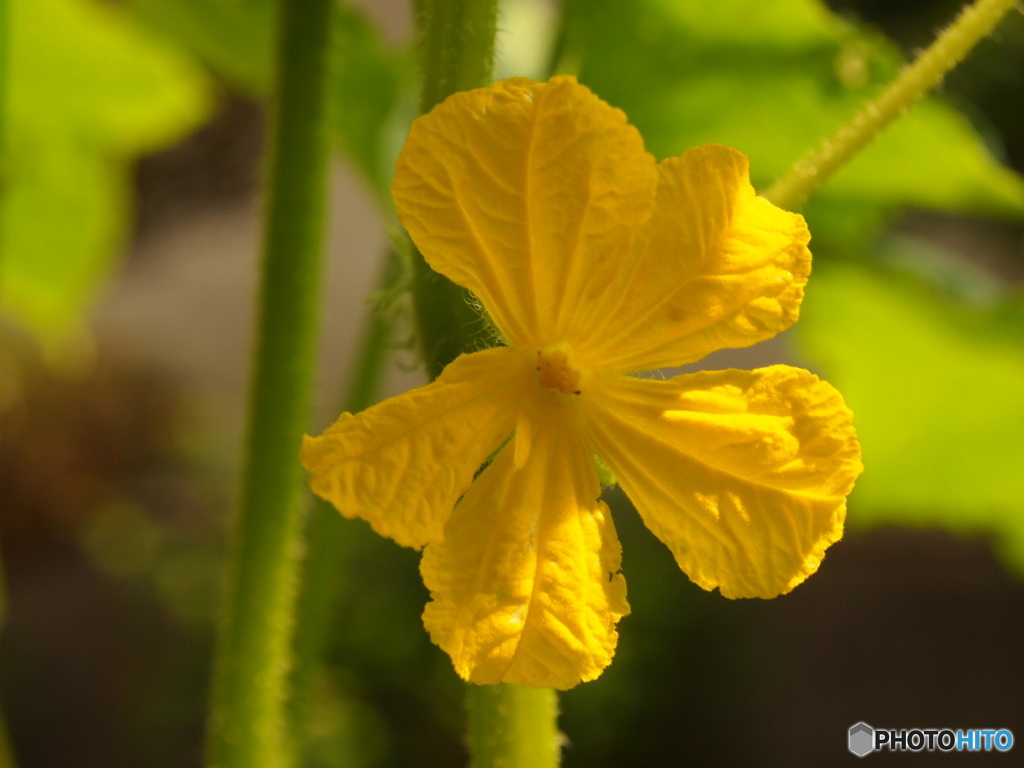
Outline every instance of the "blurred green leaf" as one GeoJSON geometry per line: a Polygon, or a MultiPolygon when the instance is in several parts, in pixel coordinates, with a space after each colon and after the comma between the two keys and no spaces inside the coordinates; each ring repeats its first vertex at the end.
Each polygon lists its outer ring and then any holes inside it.
{"type": "Polygon", "coordinates": [[[193,127],[206,115],[208,104],[203,76],[189,61],[162,46],[125,21],[116,8],[78,0],[39,0],[12,4],[5,186],[0,211],[0,305],[46,340],[71,331],[108,271],[126,226],[129,161],[135,156],[166,144],[193,127]]]}
{"type": "MultiPolygon", "coordinates": [[[[830,13],[819,0],[719,0],[713,3],[643,0],[623,4],[607,0],[577,0],[570,13],[569,56],[580,55],[580,78],[611,103],[623,109],[643,135],[649,149],[659,158],[681,154],[687,148],[705,143],[725,143],[750,154],[755,185],[765,185],[785,172],[805,151],[832,134],[898,72],[899,55],[891,45],[830,13]]],[[[814,214],[834,221],[840,217],[825,208],[855,203],[869,225],[879,222],[860,202],[876,209],[901,205],[1024,216],[1024,182],[994,161],[966,119],[940,99],[926,98],[834,178],[814,199],[814,214]]],[[[829,233],[816,230],[817,238],[829,233]]]]}
{"type": "Polygon", "coordinates": [[[173,40],[205,63],[216,73],[234,86],[254,94],[267,93],[271,76],[273,47],[272,27],[274,6],[270,0],[127,0],[127,5],[142,22],[169,39],[173,40]]]}
{"type": "Polygon", "coordinates": [[[1024,459],[1021,428],[1024,423],[1024,301],[1019,297],[986,306],[956,298],[909,275],[872,266],[825,262],[816,265],[796,333],[799,344],[843,394],[854,413],[867,467],[850,500],[852,525],[902,524],[943,525],[955,530],[999,533],[1006,552],[1024,569],[1024,459]]]}
{"type": "Polygon", "coordinates": [[[43,136],[14,128],[10,138],[12,158],[9,187],[5,190],[2,212],[4,218],[2,254],[0,258],[0,305],[39,335],[44,344],[75,330],[78,321],[113,263],[126,226],[128,172],[87,142],[77,143],[74,136],[43,136]]]}
{"type": "MultiPolygon", "coordinates": [[[[335,25],[331,42],[331,123],[335,138],[382,202],[386,200],[394,161],[408,122],[413,116],[414,89],[411,51],[389,47],[365,14],[348,3],[338,2],[333,14],[335,25]]],[[[142,21],[196,55],[228,83],[260,99],[268,93],[271,74],[273,5],[269,0],[128,0],[130,6],[142,21]]]]}

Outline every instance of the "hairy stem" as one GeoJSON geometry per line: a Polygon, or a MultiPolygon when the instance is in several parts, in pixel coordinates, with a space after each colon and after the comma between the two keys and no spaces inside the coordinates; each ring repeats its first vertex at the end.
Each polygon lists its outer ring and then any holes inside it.
{"type": "Polygon", "coordinates": [[[207,746],[207,765],[218,768],[267,768],[288,765],[285,704],[292,635],[298,543],[301,530],[301,466],[297,455],[307,420],[313,374],[328,148],[325,108],[331,0],[279,0],[277,78],[271,125],[259,318],[249,404],[248,428],[240,506],[233,525],[228,566],[226,602],[217,651],[207,746]]]}
{"type": "Polygon", "coordinates": [[[956,20],[936,38],[934,42],[886,88],[878,98],[869,103],[833,136],[798,161],[787,174],[773,184],[763,195],[781,208],[792,209],[800,206],[805,199],[859,152],[886,127],[942,80],[1001,19],[1017,4],[1020,0],[978,0],[964,8],[956,20]]]}
{"type": "MultiPolygon", "coordinates": [[[[420,107],[423,114],[455,92],[490,85],[497,9],[495,0],[416,0],[420,58],[423,80],[420,107]]],[[[412,277],[415,316],[422,355],[431,378],[436,378],[445,366],[463,352],[472,351],[476,335],[485,325],[471,305],[471,298],[466,291],[432,270],[417,251],[413,260],[412,277]]]]}
{"type": "Polygon", "coordinates": [[[521,766],[525,768],[556,768],[560,761],[560,737],[557,727],[557,695],[552,689],[536,689],[508,684],[495,686],[480,686],[470,685],[467,696],[471,761],[472,768],[509,768],[521,766]]]}
{"type": "MultiPolygon", "coordinates": [[[[510,685],[490,686],[467,685],[468,741],[473,768],[551,768],[558,765],[557,728],[557,699],[554,690],[533,690],[510,685]]],[[[425,113],[456,91],[486,86],[490,84],[496,19],[496,0],[416,0],[423,79],[421,111],[425,113]]],[[[464,351],[472,351],[474,331],[484,324],[471,308],[467,292],[431,270],[418,252],[414,256],[413,279],[414,303],[423,356],[431,376],[436,377],[447,363],[464,351]]]]}

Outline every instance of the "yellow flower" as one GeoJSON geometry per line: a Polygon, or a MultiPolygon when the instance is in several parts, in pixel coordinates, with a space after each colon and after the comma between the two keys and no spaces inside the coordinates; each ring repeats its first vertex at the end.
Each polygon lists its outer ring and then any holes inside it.
{"type": "Polygon", "coordinates": [[[835,389],[807,371],[786,366],[698,373],[660,380],[630,376],[635,372],[691,363],[720,348],[748,346],[774,335],[795,322],[811,263],[803,217],[776,208],[752,190],[746,156],[725,146],[703,146],[657,165],[626,118],[568,76],[544,84],[518,78],[454,96],[414,123],[398,162],[392,191],[402,221],[430,266],[478,296],[507,345],[458,357],[435,382],[340,420],[302,448],[313,490],[349,517],[360,517],[402,545],[425,549],[420,569],[432,598],[422,618],[434,641],[451,656],[457,673],[469,681],[566,688],[597,677],[614,656],[617,620],[629,612],[618,539],[600,490],[595,455],[610,468],[650,529],[670,548],[682,570],[698,585],[730,597],[772,597],[789,591],[817,569],[827,547],[841,537],[846,497],[862,467],[851,414],[835,389]]]}

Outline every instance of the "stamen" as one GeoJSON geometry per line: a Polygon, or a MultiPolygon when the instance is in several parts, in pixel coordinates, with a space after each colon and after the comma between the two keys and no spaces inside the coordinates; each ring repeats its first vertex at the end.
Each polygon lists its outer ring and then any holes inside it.
{"type": "Polygon", "coordinates": [[[557,391],[567,395],[579,395],[581,391],[580,387],[581,371],[573,366],[566,351],[560,347],[538,351],[536,370],[539,384],[543,387],[557,391]]]}

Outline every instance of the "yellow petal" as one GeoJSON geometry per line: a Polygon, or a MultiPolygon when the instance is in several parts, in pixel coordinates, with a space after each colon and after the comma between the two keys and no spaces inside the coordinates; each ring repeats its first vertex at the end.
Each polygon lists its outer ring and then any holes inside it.
{"type": "Polygon", "coordinates": [[[748,346],[769,338],[796,321],[810,267],[809,236],[803,217],[778,209],[755,194],[749,180],[747,158],[734,149],[710,144],[661,163],[654,215],[641,235],[634,258],[614,293],[621,306],[602,310],[619,321],[616,331],[603,339],[594,357],[605,361],[610,369],[628,372],[693,362],[720,348],[748,346]]]}
{"type": "Polygon", "coordinates": [[[846,497],[862,469],[859,446],[849,412],[835,388],[806,371],[786,366],[774,366],[753,371],[732,370],[681,376],[665,382],[623,377],[607,386],[599,414],[590,424],[596,450],[609,466],[651,530],[669,546],[681,568],[700,586],[709,590],[718,587],[726,597],[772,597],[792,589],[818,568],[827,547],[841,537],[846,497]]]}
{"type": "Polygon", "coordinates": [[[479,684],[495,684],[502,681],[537,687],[567,688],[598,676],[611,660],[617,640],[616,621],[628,612],[624,578],[619,574],[621,550],[607,507],[597,499],[600,491],[592,459],[575,434],[557,431],[558,425],[536,424],[528,463],[516,471],[513,447],[507,446],[473,484],[447,524],[444,541],[427,546],[420,569],[433,598],[424,611],[424,622],[434,642],[448,652],[460,677],[479,684]]]}
{"type": "Polygon", "coordinates": [[[398,161],[392,192],[402,222],[431,267],[478,295],[510,345],[543,346],[563,340],[578,307],[604,292],[617,273],[621,256],[630,252],[637,232],[650,213],[656,184],[656,168],[653,158],[644,151],[641,137],[622,112],[609,106],[572,78],[564,75],[542,84],[523,79],[505,80],[492,87],[456,94],[414,123],[398,161]]]}
{"type": "Polygon", "coordinates": [[[435,382],[381,403],[357,415],[343,414],[321,437],[304,437],[302,460],[310,474],[310,486],[316,494],[331,502],[344,516],[364,518],[379,533],[405,546],[420,547],[442,538],[444,522],[486,458],[513,432],[516,416],[516,403],[521,401],[531,372],[523,366],[522,358],[507,348],[497,348],[460,357],[448,366],[435,382]]]}

